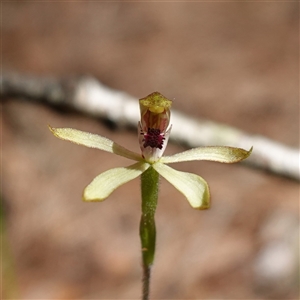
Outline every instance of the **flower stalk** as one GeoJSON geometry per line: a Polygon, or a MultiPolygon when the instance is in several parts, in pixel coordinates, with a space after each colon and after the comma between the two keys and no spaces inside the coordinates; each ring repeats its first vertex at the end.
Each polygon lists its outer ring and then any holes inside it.
{"type": "Polygon", "coordinates": [[[155,218],[155,213],[157,205],[158,196],[159,174],[150,166],[141,176],[141,184],[142,206],[142,214],[140,224],[140,228],[141,250],[142,254],[143,274],[143,291],[142,289],[143,296],[142,300],[147,300],[149,296],[149,287],[150,283],[151,267],[154,261],[155,252],[156,234],[155,218]]]}

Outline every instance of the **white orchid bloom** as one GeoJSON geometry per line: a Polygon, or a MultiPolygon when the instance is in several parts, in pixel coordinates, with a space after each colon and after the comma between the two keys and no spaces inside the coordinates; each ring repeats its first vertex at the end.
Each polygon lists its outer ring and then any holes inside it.
{"type": "Polygon", "coordinates": [[[142,174],[151,166],[163,177],[186,197],[192,207],[196,209],[207,209],[210,205],[210,194],[208,184],[203,178],[198,175],[190,173],[178,171],[168,166],[168,164],[196,160],[205,160],[226,163],[235,163],[247,158],[251,154],[252,148],[248,151],[239,148],[215,146],[194,148],[180,153],[169,156],[162,156],[167,144],[171,128],[169,125],[170,117],[170,110],[172,101],[167,99],[158,92],[154,92],[146,97],[139,100],[141,115],[141,120],[138,125],[140,130],[139,135],[139,141],[141,150],[141,154],[135,153],[108,139],[99,135],[68,128],[53,128],[49,126],[52,133],[58,138],[91,148],[95,148],[118,155],[122,156],[135,161],[131,166],[110,169],[99,175],[85,188],[83,195],[83,201],[103,201],[116,189],[120,186],[142,174]]]}

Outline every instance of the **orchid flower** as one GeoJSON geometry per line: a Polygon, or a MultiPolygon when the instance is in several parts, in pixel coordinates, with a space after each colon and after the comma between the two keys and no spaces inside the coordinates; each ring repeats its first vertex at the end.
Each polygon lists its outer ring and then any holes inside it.
{"type": "Polygon", "coordinates": [[[118,187],[141,175],[142,207],[142,216],[140,224],[140,234],[144,272],[143,283],[143,299],[148,299],[149,293],[150,267],[154,260],[156,232],[154,217],[157,203],[159,174],[163,177],[185,196],[192,207],[200,210],[210,208],[210,194],[207,182],[201,176],[191,173],[178,171],[168,166],[168,164],[188,161],[205,160],[226,163],[235,163],[247,158],[251,154],[252,148],[248,151],[239,148],[215,146],[194,148],[171,156],[162,156],[167,145],[171,129],[170,120],[170,110],[172,102],[159,93],[155,92],[139,100],[141,119],[138,125],[141,154],[130,151],[109,139],[96,134],[89,133],[69,128],[49,128],[56,137],[78,144],[116,154],[135,161],[135,163],[128,166],[110,169],[100,174],[83,190],[83,201],[103,201],[118,187]]]}
{"type": "Polygon", "coordinates": [[[69,128],[55,128],[49,127],[53,134],[58,138],[91,148],[95,148],[131,159],[137,162],[129,166],[111,169],[97,176],[85,189],[83,195],[83,201],[103,201],[116,189],[120,186],[142,174],[151,166],[163,177],[168,181],[186,197],[192,207],[196,209],[205,209],[209,208],[210,200],[210,194],[207,182],[199,175],[178,171],[168,166],[168,164],[187,161],[204,160],[226,163],[233,163],[238,162],[246,158],[250,155],[252,148],[248,151],[238,148],[217,146],[209,147],[201,147],[192,149],[170,156],[162,156],[168,141],[171,129],[169,125],[170,119],[170,109],[172,101],[167,99],[158,92],[154,92],[146,97],[139,100],[141,115],[141,120],[138,125],[140,130],[139,137],[139,142],[141,150],[141,154],[136,153],[129,150],[114,142],[109,139],[98,135],[69,128]]]}

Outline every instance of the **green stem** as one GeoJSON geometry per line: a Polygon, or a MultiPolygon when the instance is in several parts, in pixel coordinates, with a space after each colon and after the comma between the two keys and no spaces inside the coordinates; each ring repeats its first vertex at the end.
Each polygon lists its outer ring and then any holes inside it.
{"type": "Polygon", "coordinates": [[[158,192],[159,174],[150,166],[141,176],[142,205],[142,213],[140,225],[140,234],[142,255],[143,271],[143,300],[149,300],[150,273],[151,265],[153,264],[155,253],[155,248],[156,234],[155,221],[154,217],[157,204],[158,192]]]}

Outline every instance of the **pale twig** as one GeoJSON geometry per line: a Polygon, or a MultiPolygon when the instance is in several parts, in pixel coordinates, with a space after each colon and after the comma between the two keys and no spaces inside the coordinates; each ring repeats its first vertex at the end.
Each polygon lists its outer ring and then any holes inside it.
{"type": "MultiPolygon", "coordinates": [[[[10,96],[27,98],[46,102],[52,105],[68,107],[82,112],[91,116],[108,120],[118,127],[126,126],[136,128],[139,117],[139,108],[137,104],[138,97],[134,97],[124,92],[108,88],[94,78],[85,76],[80,78],[61,80],[54,78],[31,77],[23,75],[13,74],[4,74],[1,79],[1,93],[4,98],[10,96]]],[[[173,109],[171,123],[174,124],[170,139],[174,142],[180,143],[190,147],[196,147],[206,145],[225,145],[239,147],[249,149],[252,145],[254,149],[251,156],[245,162],[246,164],[300,181],[299,162],[300,153],[298,149],[289,147],[265,137],[257,135],[252,135],[235,128],[208,120],[192,118],[173,109]]]]}

